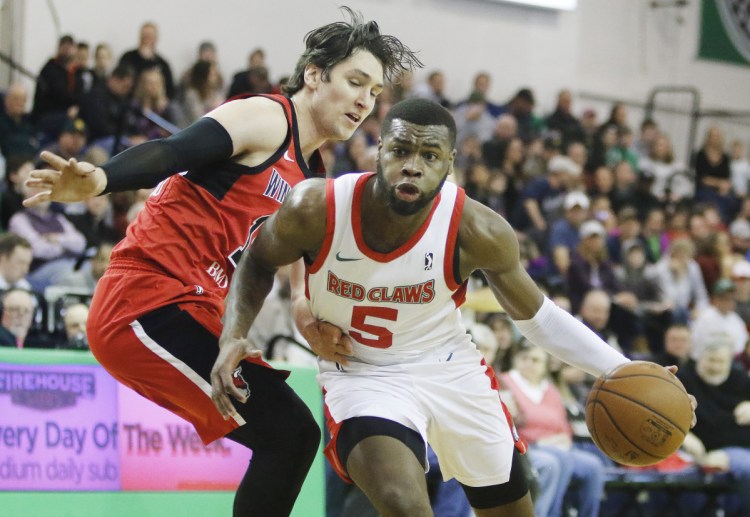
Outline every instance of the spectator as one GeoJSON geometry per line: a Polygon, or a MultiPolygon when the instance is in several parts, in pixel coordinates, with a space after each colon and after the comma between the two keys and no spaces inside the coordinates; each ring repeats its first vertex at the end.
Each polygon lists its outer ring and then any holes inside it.
{"type": "Polygon", "coordinates": [[[698,404],[695,413],[698,422],[686,437],[683,446],[703,468],[730,472],[733,476],[737,493],[742,501],[739,515],[750,515],[750,377],[740,368],[733,365],[734,341],[720,334],[712,336],[701,345],[696,342],[696,362],[679,369],[677,375],[689,393],[695,396],[698,404]]]}
{"type": "Polygon", "coordinates": [[[487,141],[482,144],[482,159],[489,165],[499,167],[502,161],[506,146],[508,141],[517,136],[518,124],[515,118],[511,115],[506,113],[499,116],[496,123],[494,133],[491,140],[487,141]]]}
{"type": "Polygon", "coordinates": [[[164,84],[166,95],[169,99],[173,99],[175,92],[173,77],[170,66],[167,61],[158,54],[156,49],[158,41],[158,29],[155,23],[151,22],[146,22],[141,26],[140,33],[139,44],[138,48],[125,52],[119,60],[119,64],[128,66],[133,69],[138,77],[146,70],[156,67],[161,71],[164,80],[164,84]]]}
{"type": "Polygon", "coordinates": [[[524,144],[528,144],[541,133],[541,123],[533,114],[535,103],[534,93],[528,88],[522,88],[516,92],[509,102],[503,106],[503,112],[512,115],[516,120],[518,128],[516,136],[520,137],[524,144]]]}
{"type": "MultiPolygon", "coordinates": [[[[60,156],[65,159],[75,158],[78,160],[85,160],[84,155],[86,149],[88,133],[87,132],[87,126],[83,119],[78,118],[74,119],[68,119],[65,123],[55,143],[45,149],[60,156]]],[[[39,167],[46,167],[46,163],[40,160],[35,164],[39,167]]]]}
{"type": "Polygon", "coordinates": [[[445,77],[443,72],[435,70],[430,73],[426,81],[418,84],[413,88],[412,92],[413,96],[426,98],[435,102],[448,109],[451,109],[452,105],[451,101],[446,98],[444,94],[445,82],[445,77]]]}
{"type": "Polygon", "coordinates": [[[177,105],[171,101],[166,92],[165,80],[159,68],[154,67],[142,71],[137,81],[133,96],[133,117],[132,126],[136,136],[130,137],[137,143],[147,140],[168,137],[172,131],[168,126],[174,128],[179,118],[179,111],[177,105]],[[165,120],[167,124],[161,124],[154,121],[154,117],[165,120]]]}
{"type": "Polygon", "coordinates": [[[620,210],[617,216],[617,228],[614,233],[606,237],[606,244],[609,257],[612,262],[620,265],[624,264],[624,255],[625,247],[629,247],[634,243],[646,245],[641,235],[641,224],[636,209],[630,206],[626,206],[620,210]]]}
{"type": "Polygon", "coordinates": [[[118,65],[107,78],[105,83],[96,85],[89,94],[83,98],[81,105],[81,116],[86,122],[90,131],[90,138],[93,144],[102,146],[113,155],[118,153],[130,144],[127,137],[134,133],[134,128],[128,126],[127,121],[132,118],[129,114],[132,108],[129,100],[134,84],[135,73],[132,68],[122,65],[118,65]]]}
{"type": "MultiPolygon", "coordinates": [[[[12,216],[9,225],[9,230],[27,239],[31,245],[34,257],[32,262],[31,273],[28,278],[35,292],[42,294],[47,286],[57,282],[61,276],[72,270],[77,258],[83,251],[85,247],[85,238],[63,214],[51,210],[51,202],[47,201],[33,207],[25,208],[12,216]]],[[[24,185],[22,187],[25,198],[30,197],[36,191],[24,185]]]]}
{"type": "Polygon", "coordinates": [[[223,85],[216,63],[209,61],[198,61],[191,68],[188,73],[186,86],[182,102],[183,125],[188,125],[220,105],[224,100],[222,91],[223,85]]]}
{"type": "MultiPolygon", "coordinates": [[[[491,78],[488,72],[481,71],[474,76],[472,92],[481,94],[485,102],[485,107],[489,115],[495,120],[501,113],[501,106],[498,105],[488,100],[490,91],[490,86],[491,78]]],[[[460,106],[468,101],[468,99],[458,104],[460,106]]]]}
{"type": "Polygon", "coordinates": [[[34,313],[36,306],[36,301],[33,295],[29,291],[17,288],[13,288],[2,295],[2,315],[0,318],[0,346],[15,347],[20,349],[29,346],[41,344],[30,342],[33,340],[26,340],[29,336],[33,320],[34,313]]]}
{"type": "Polygon", "coordinates": [[[579,503],[577,507],[579,515],[597,517],[604,492],[604,465],[598,456],[573,446],[572,432],[561,396],[554,384],[548,380],[548,354],[540,347],[524,342],[514,359],[514,369],[501,376],[501,384],[509,390],[518,409],[517,422],[519,434],[529,443],[529,460],[539,473],[540,494],[535,503],[535,514],[540,517],[561,515],[564,500],[571,480],[575,480],[579,503]]]}
{"type": "Polygon", "coordinates": [[[117,242],[123,237],[114,226],[113,214],[109,195],[103,195],[87,199],[84,203],[85,211],[80,214],[71,214],[68,217],[75,227],[86,239],[86,248],[95,248],[102,242],[117,242]]]}
{"type": "Polygon", "coordinates": [[[75,83],[74,89],[75,92],[76,104],[79,104],[81,97],[91,90],[95,82],[95,75],[93,69],[89,66],[90,56],[90,48],[88,43],[79,41],[76,47],[75,56],[73,60],[72,67],[75,83]]]}
{"type": "Polygon", "coordinates": [[[39,144],[35,128],[31,120],[31,116],[26,113],[25,108],[28,95],[26,87],[17,82],[8,87],[4,99],[4,109],[0,114],[0,153],[8,160],[17,155],[27,156],[36,154],[39,150],[39,144]]]}
{"type": "Polygon", "coordinates": [[[577,317],[589,328],[599,336],[604,341],[617,350],[621,350],[620,344],[616,335],[608,325],[610,320],[612,303],[609,295],[606,291],[599,289],[592,289],[585,294],[577,317]]]}
{"type": "Polygon", "coordinates": [[[589,209],[590,203],[588,197],[580,191],[572,191],[565,195],[563,204],[564,212],[564,217],[557,220],[550,218],[552,225],[549,235],[548,247],[552,261],[558,273],[564,277],[568,274],[572,257],[581,239],[580,229],[582,225],[589,215],[589,209]]]}
{"type": "Polygon", "coordinates": [[[483,93],[475,90],[469,97],[466,102],[457,107],[454,113],[457,129],[457,141],[461,142],[468,137],[477,137],[481,143],[491,139],[495,129],[496,119],[489,113],[486,100],[483,93]]]}
{"type": "Polygon", "coordinates": [[[95,78],[95,86],[101,84],[105,83],[110,74],[112,65],[112,54],[111,49],[107,43],[101,43],[96,46],[94,57],[94,66],[93,70],[95,78]]]}
{"type": "Polygon", "coordinates": [[[512,367],[512,360],[515,350],[515,330],[511,319],[504,313],[492,313],[487,316],[485,320],[486,325],[492,330],[497,344],[494,361],[490,363],[497,373],[503,373],[509,371],[512,367]]]}
{"type": "Polygon", "coordinates": [[[685,174],[686,168],[683,163],[675,161],[671,142],[669,136],[665,134],[660,134],[654,140],[649,154],[639,160],[639,167],[641,172],[652,176],[651,193],[657,197],[660,201],[674,203],[684,199],[692,198],[694,191],[694,184],[685,174]]]}
{"type": "Polygon", "coordinates": [[[62,312],[65,335],[65,340],[57,348],[77,350],[88,350],[88,341],[86,333],[86,326],[89,310],[88,306],[82,303],[74,303],[65,307],[62,312]]]}
{"type": "Polygon", "coordinates": [[[681,369],[687,366],[691,359],[692,353],[692,335],[690,329],[687,325],[681,323],[677,323],[671,325],[664,334],[664,351],[654,356],[653,361],[663,366],[667,366],[676,365],[681,369]]]}
{"type": "Polygon", "coordinates": [[[25,238],[10,232],[0,235],[0,291],[4,291],[15,288],[30,290],[31,286],[26,277],[29,272],[33,257],[31,244],[25,238]]]}
{"type": "Polygon", "coordinates": [[[66,119],[70,116],[69,109],[76,104],[74,81],[69,80],[76,48],[73,36],[65,35],[59,39],[57,53],[43,67],[37,79],[32,113],[37,127],[50,139],[56,138],[66,119]]]}
{"type": "Polygon", "coordinates": [[[558,95],[556,107],[554,111],[545,120],[545,124],[549,130],[557,131],[560,134],[563,148],[567,149],[571,143],[579,143],[585,140],[583,129],[579,120],[573,115],[571,110],[572,104],[572,93],[568,90],[561,90],[558,95]]]}
{"type": "Polygon", "coordinates": [[[651,156],[654,144],[656,140],[660,135],[658,125],[653,119],[648,118],[643,120],[640,126],[640,132],[639,137],[633,145],[633,149],[637,154],[639,158],[639,163],[651,156]]]}
{"type": "Polygon", "coordinates": [[[732,190],[730,163],[730,156],[724,151],[724,138],[722,130],[718,126],[714,125],[707,130],[702,147],[695,155],[693,159],[693,165],[696,175],[696,201],[712,203],[718,207],[722,219],[726,224],[733,219],[736,208],[736,199],[732,190]]]}
{"type": "Polygon", "coordinates": [[[114,244],[106,242],[101,242],[97,247],[93,255],[88,263],[83,263],[79,268],[63,275],[55,285],[71,288],[87,290],[93,293],[96,286],[109,264],[112,251],[114,244]]]}
{"type": "Polygon", "coordinates": [[[655,264],[654,271],[656,280],[664,296],[665,301],[671,305],[675,322],[688,323],[692,318],[692,313],[702,310],[708,303],[708,294],[704,285],[699,265],[694,260],[694,246],[691,240],[681,236],[672,242],[667,253],[655,264]]]}
{"type": "Polygon", "coordinates": [[[736,195],[742,197],[748,194],[750,183],[750,162],[747,157],[745,147],[741,140],[734,140],[731,145],[731,153],[730,172],[733,189],[736,195]]]}
{"type": "Polygon", "coordinates": [[[248,68],[236,73],[233,77],[227,94],[227,98],[231,98],[237,95],[249,93],[271,93],[273,88],[269,80],[269,74],[265,59],[265,51],[261,48],[256,48],[248,56],[248,68]]]}
{"type": "Polygon", "coordinates": [[[736,312],[735,286],[731,279],[720,279],[713,286],[710,304],[700,311],[692,326],[693,341],[697,349],[701,349],[710,339],[711,335],[720,333],[725,334],[730,338],[733,344],[733,356],[743,352],[749,338],[747,327],[742,319],[736,312]]]}
{"type": "Polygon", "coordinates": [[[30,172],[34,169],[33,156],[17,155],[9,158],[7,162],[7,173],[5,179],[5,187],[0,195],[0,223],[2,231],[7,231],[10,219],[17,212],[23,209],[22,202],[24,198],[22,191],[22,187],[30,172]]]}

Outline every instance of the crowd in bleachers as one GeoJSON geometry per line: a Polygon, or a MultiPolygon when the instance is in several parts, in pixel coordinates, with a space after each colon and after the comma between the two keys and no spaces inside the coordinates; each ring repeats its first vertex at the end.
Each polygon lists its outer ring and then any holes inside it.
{"type": "MultiPolygon", "coordinates": [[[[693,156],[683,164],[674,157],[670,135],[654,120],[632,121],[623,104],[615,104],[605,117],[591,109],[575,110],[572,92],[561,89],[552,113],[539,113],[532,88],[520,88],[505,104],[490,100],[491,74],[479,71],[464,99],[448,99],[444,91],[445,73],[433,70],[422,83],[408,78],[385,89],[373,113],[349,141],[322,149],[329,174],[374,170],[381,119],[394,102],[411,95],[427,97],[450,109],[456,117],[458,154],[452,179],[466,190],[467,195],[507,218],[517,231],[524,266],[554,302],[578,317],[605,341],[631,358],[681,366],[679,375],[718,422],[700,422],[677,457],[680,468],[730,472],[739,484],[742,501],[728,502],[725,509],[750,512],[750,349],[750,164],[743,141],[725,142],[721,128],[711,125],[693,156]],[[718,394],[733,401],[731,405],[715,400],[718,394]]],[[[5,164],[0,210],[0,288],[4,292],[0,330],[0,346],[86,349],[86,305],[114,247],[149,195],[148,191],[117,193],[76,204],[24,208],[20,201],[31,193],[23,183],[44,150],[96,164],[130,146],[180,130],[236,94],[279,92],[283,79],[272,83],[262,48],[251,52],[247,67],[225,82],[217,63],[217,50],[211,42],[200,43],[195,63],[180,75],[174,75],[168,60],[158,53],[158,26],[143,24],[138,47],[125,53],[115,62],[107,43],[97,44],[92,63],[89,45],[70,36],[61,37],[56,53],[39,72],[30,113],[25,112],[31,92],[18,83],[5,90],[0,118],[0,148],[5,164]]],[[[583,407],[592,379],[523,341],[510,320],[495,311],[466,311],[466,322],[477,344],[498,373],[521,436],[528,441],[537,516],[557,515],[574,506],[580,515],[595,515],[604,492],[607,469],[615,466],[594,447],[583,420],[583,407]]],[[[469,515],[460,491],[438,480],[431,483],[437,515],[469,515]]],[[[367,514],[366,506],[348,492],[331,490],[329,516],[367,514]]],[[[688,499],[684,515],[698,511],[703,503],[688,499]]],[[[469,279],[472,290],[482,289],[481,277],[469,279]]],[[[649,511],[659,512],[657,493],[649,511]]]]}

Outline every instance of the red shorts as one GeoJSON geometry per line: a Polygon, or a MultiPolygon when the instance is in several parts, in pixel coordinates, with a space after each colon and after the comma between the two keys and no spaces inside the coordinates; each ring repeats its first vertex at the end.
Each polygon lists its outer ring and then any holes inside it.
{"type": "MultiPolygon", "coordinates": [[[[149,269],[111,267],[97,285],[87,324],[87,332],[92,353],[112,376],[138,393],[192,423],[204,443],[209,443],[225,435],[246,422],[239,416],[225,421],[211,400],[210,372],[218,353],[218,341],[221,331],[222,301],[213,299],[193,286],[186,286],[177,280],[149,269]]],[[[268,366],[263,360],[254,362],[268,366]]]]}

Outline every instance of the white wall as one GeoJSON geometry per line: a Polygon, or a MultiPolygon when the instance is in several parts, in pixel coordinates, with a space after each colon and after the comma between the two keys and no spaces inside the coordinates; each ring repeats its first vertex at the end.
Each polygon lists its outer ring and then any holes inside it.
{"type": "MultiPolygon", "coordinates": [[[[249,50],[261,45],[265,49],[273,78],[289,73],[302,47],[302,39],[307,30],[342,17],[335,6],[345,2],[364,13],[366,18],[379,20],[382,31],[396,35],[419,53],[426,66],[417,78],[436,68],[446,71],[448,96],[457,100],[467,95],[474,72],[485,69],[493,75],[492,96],[502,102],[521,86],[530,86],[536,91],[540,113],[553,106],[555,94],[562,87],[643,102],[652,86],[663,84],[691,84],[701,89],[704,107],[750,110],[750,68],[696,60],[700,15],[700,0],[692,0],[685,9],[651,9],[649,0],[580,0],[576,11],[551,11],[480,0],[130,0],[126,2],[98,0],[50,0],[59,12],[60,31],[88,41],[92,46],[102,41],[110,42],[116,56],[136,45],[139,26],[143,21],[154,20],[160,27],[159,51],[171,62],[175,75],[181,74],[194,58],[199,41],[211,38],[218,46],[221,68],[226,76],[244,67],[249,50]],[[675,21],[679,13],[682,23],[675,21]]],[[[46,0],[26,0],[21,64],[38,71],[55,48],[58,35],[46,0]]],[[[584,106],[585,100],[578,100],[579,109],[584,106]]]]}

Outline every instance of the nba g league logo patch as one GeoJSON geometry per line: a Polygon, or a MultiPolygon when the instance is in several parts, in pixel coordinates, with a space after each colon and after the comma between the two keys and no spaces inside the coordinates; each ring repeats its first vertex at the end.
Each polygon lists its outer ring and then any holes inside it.
{"type": "Polygon", "coordinates": [[[750,0],[716,0],[716,5],[723,25],[727,35],[737,50],[746,60],[750,62],[750,0]]]}
{"type": "Polygon", "coordinates": [[[424,269],[425,271],[430,270],[432,269],[433,265],[433,253],[430,252],[425,254],[424,269]]]}

